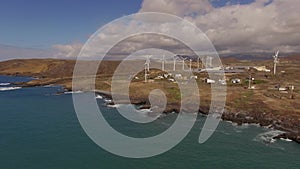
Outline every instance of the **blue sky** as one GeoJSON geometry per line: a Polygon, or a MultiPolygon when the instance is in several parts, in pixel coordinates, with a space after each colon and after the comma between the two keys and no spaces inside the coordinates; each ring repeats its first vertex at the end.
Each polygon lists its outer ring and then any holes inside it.
{"type": "Polygon", "coordinates": [[[73,41],[82,41],[86,40],[88,36],[97,30],[98,28],[116,18],[133,13],[138,11],[142,2],[141,0],[119,0],[99,1],[67,0],[2,0],[0,7],[0,44],[31,48],[48,48],[55,44],[61,44],[70,43],[73,41]]]}
{"type": "MultiPolygon", "coordinates": [[[[0,7],[0,44],[29,48],[39,48],[44,49],[49,48],[54,44],[64,44],[71,43],[75,41],[79,41],[84,42],[88,37],[91,34],[104,24],[122,16],[138,12],[142,4],[142,0],[94,0],[96,1],[88,0],[87,1],[81,0],[2,0],[0,7]]],[[[213,0],[213,5],[216,7],[224,6],[229,0],[213,0]]],[[[238,3],[243,4],[253,2],[253,0],[231,0],[229,4],[234,4],[238,3]]]]}
{"type": "Polygon", "coordinates": [[[214,7],[221,7],[227,5],[242,4],[248,4],[253,2],[256,0],[212,0],[212,3],[214,7]]]}

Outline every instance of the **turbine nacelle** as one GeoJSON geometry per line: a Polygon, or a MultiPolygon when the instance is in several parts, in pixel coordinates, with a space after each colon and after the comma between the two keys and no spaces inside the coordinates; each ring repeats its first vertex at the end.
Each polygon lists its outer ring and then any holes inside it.
{"type": "Polygon", "coordinates": [[[276,75],[276,71],[277,63],[279,63],[279,58],[278,60],[279,52],[278,50],[277,53],[276,51],[274,56],[273,54],[274,62],[274,75],[276,75]]]}
{"type": "Polygon", "coordinates": [[[279,63],[279,58],[278,60],[279,52],[278,50],[277,53],[276,51],[274,56],[273,54],[274,62],[275,63],[279,63]]]}
{"type": "Polygon", "coordinates": [[[148,72],[150,69],[150,57],[151,59],[152,55],[147,55],[146,57],[146,61],[144,65],[145,65],[145,69],[147,67],[148,72]]]}

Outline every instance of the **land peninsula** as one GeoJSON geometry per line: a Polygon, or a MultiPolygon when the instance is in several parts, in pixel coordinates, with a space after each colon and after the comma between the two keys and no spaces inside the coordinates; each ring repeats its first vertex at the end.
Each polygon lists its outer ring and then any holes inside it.
{"type": "MultiPolygon", "coordinates": [[[[223,65],[229,69],[244,69],[241,71],[230,71],[226,72],[226,78],[222,83],[227,86],[227,93],[225,111],[222,116],[222,119],[234,122],[238,124],[249,123],[255,123],[264,126],[284,131],[285,133],[275,137],[277,138],[290,139],[296,142],[300,143],[300,69],[300,56],[288,56],[280,59],[280,63],[277,68],[277,74],[273,75],[272,71],[273,67],[273,60],[249,60],[232,58],[230,57],[222,58],[223,65]]],[[[0,75],[23,76],[30,76],[36,78],[26,83],[15,83],[19,86],[26,87],[52,85],[61,85],[67,90],[72,91],[72,78],[75,60],[43,59],[18,59],[0,62],[0,75]]],[[[179,111],[181,95],[177,84],[172,81],[172,77],[165,76],[166,73],[156,69],[151,69],[147,76],[147,82],[145,82],[144,74],[143,70],[134,77],[130,85],[130,99],[133,104],[142,104],[144,108],[150,107],[148,96],[153,89],[161,89],[165,94],[168,100],[167,106],[164,112],[169,113],[173,111],[177,112],[179,111]]],[[[104,60],[99,67],[96,77],[95,89],[110,98],[111,81],[114,72],[120,63],[120,61],[114,61],[104,60]]],[[[199,91],[201,99],[199,113],[207,114],[211,101],[210,89],[211,85],[208,81],[208,76],[206,72],[194,71],[194,77],[199,87],[199,91]]],[[[198,69],[197,60],[192,61],[192,69],[198,69]]],[[[219,83],[218,79],[214,79],[214,83],[219,83]]]]}

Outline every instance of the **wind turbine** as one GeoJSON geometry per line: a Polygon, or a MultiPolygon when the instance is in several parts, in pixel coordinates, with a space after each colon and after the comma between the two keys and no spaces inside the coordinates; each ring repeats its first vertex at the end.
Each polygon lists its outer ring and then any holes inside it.
{"type": "Polygon", "coordinates": [[[144,74],[145,78],[145,82],[147,82],[147,74],[148,76],[147,72],[149,72],[150,68],[149,69],[150,65],[150,61],[151,55],[147,55],[149,56],[146,56],[146,61],[144,65],[145,67],[145,76],[144,74]]]}
{"type": "Polygon", "coordinates": [[[162,71],[165,71],[165,55],[163,55],[162,62],[162,71]]]}
{"type": "Polygon", "coordinates": [[[182,70],[184,70],[185,66],[185,60],[187,59],[183,58],[182,59],[182,70]]]}
{"type": "Polygon", "coordinates": [[[144,65],[144,72],[145,84],[147,81],[147,61],[144,65]]]}
{"type": "Polygon", "coordinates": [[[173,59],[173,71],[176,71],[176,56],[174,56],[173,59]]]}
{"type": "Polygon", "coordinates": [[[205,66],[206,62],[207,56],[203,56],[202,59],[202,69],[206,68],[206,64],[205,66]]]}
{"type": "Polygon", "coordinates": [[[206,56],[206,66],[207,68],[211,68],[212,66],[212,57],[210,56],[206,56]]]}
{"type": "Polygon", "coordinates": [[[251,73],[249,76],[248,85],[248,89],[251,89],[251,84],[252,80],[251,73]]]}
{"type": "Polygon", "coordinates": [[[147,66],[147,71],[151,70],[150,69],[149,66],[150,68],[150,59],[152,55],[148,55],[147,57],[146,55],[146,61],[145,65],[147,66]]]}
{"type": "Polygon", "coordinates": [[[276,75],[277,62],[278,64],[279,62],[278,57],[279,53],[279,49],[275,54],[274,56],[273,54],[274,62],[274,75],[276,75]]]}
{"type": "Polygon", "coordinates": [[[198,56],[197,61],[197,66],[198,70],[196,71],[199,71],[200,67],[200,56],[198,56]]]}

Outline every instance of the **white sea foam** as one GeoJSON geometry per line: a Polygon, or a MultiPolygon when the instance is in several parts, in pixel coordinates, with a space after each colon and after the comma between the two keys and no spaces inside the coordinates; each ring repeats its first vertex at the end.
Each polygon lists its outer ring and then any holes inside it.
{"type": "Polygon", "coordinates": [[[47,88],[50,87],[54,87],[54,85],[44,85],[46,86],[42,86],[47,88]]]}
{"type": "Polygon", "coordinates": [[[137,112],[144,114],[151,112],[151,109],[141,109],[137,110],[137,112]]]}
{"type": "Polygon", "coordinates": [[[107,107],[116,108],[121,106],[121,104],[111,104],[107,105],[107,107]]]}
{"type": "Polygon", "coordinates": [[[0,86],[5,86],[10,85],[10,83],[0,83],[0,86]]]}
{"type": "Polygon", "coordinates": [[[112,103],[112,100],[108,99],[103,100],[107,103],[112,103]]]}
{"type": "Polygon", "coordinates": [[[293,140],[286,138],[288,139],[282,138],[279,139],[281,140],[289,142],[292,142],[293,140]]]}
{"type": "Polygon", "coordinates": [[[67,92],[64,92],[64,94],[76,94],[83,93],[83,91],[71,91],[67,92]]]}
{"type": "Polygon", "coordinates": [[[104,98],[100,95],[96,95],[96,97],[94,98],[98,99],[102,99],[104,98]]]}
{"type": "Polygon", "coordinates": [[[0,87],[0,91],[4,91],[15,90],[22,88],[20,87],[0,87]]]}
{"type": "Polygon", "coordinates": [[[263,133],[257,135],[254,139],[254,141],[262,142],[265,143],[270,144],[268,143],[273,143],[277,140],[275,139],[274,138],[274,137],[284,133],[283,131],[276,130],[273,130],[263,133]]]}

